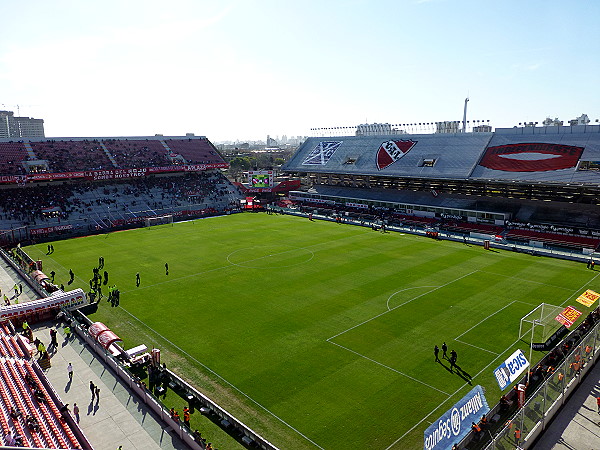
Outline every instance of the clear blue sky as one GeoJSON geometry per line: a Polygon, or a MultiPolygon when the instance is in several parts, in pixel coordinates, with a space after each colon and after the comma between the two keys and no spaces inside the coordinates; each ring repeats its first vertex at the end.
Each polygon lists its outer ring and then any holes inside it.
{"type": "Polygon", "coordinates": [[[300,0],[209,0],[104,0],[31,0],[0,2],[0,108],[15,110],[18,103],[21,114],[45,119],[46,136],[182,135],[190,131],[214,140],[265,139],[267,135],[307,135],[311,127],[348,126],[366,122],[398,123],[461,120],[464,97],[469,96],[469,119],[488,119],[494,127],[508,127],[524,121],[542,121],[547,115],[567,121],[586,112],[593,121],[600,116],[600,2],[421,0],[300,0]]]}

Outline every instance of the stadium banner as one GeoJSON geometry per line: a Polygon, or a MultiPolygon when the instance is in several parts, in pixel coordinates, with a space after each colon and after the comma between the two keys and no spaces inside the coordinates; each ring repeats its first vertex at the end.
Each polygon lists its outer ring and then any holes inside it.
{"type": "Polygon", "coordinates": [[[525,371],[529,364],[522,351],[518,349],[498,367],[494,370],[494,374],[501,390],[503,390],[519,377],[519,375],[525,371]]]}
{"type": "Polygon", "coordinates": [[[592,290],[588,289],[576,299],[576,301],[588,307],[589,307],[594,303],[600,298],[600,294],[599,294],[592,290]]]}
{"type": "Polygon", "coordinates": [[[558,341],[567,334],[568,334],[569,330],[563,325],[558,328],[558,330],[543,343],[532,343],[531,345],[533,350],[540,351],[549,351],[553,349],[558,341]]]}
{"type": "Polygon", "coordinates": [[[361,209],[368,209],[368,205],[360,203],[346,202],[345,206],[349,207],[361,209]]]}
{"type": "Polygon", "coordinates": [[[54,173],[43,173],[27,174],[27,182],[40,181],[44,181],[64,179],[83,178],[85,175],[83,171],[75,171],[77,172],[54,173]]]}
{"type": "Polygon", "coordinates": [[[569,328],[575,323],[582,313],[577,310],[571,306],[566,307],[555,319],[566,327],[569,328]]]}
{"type": "Polygon", "coordinates": [[[91,180],[104,180],[125,178],[142,177],[146,176],[147,172],[147,168],[143,168],[139,169],[113,169],[107,170],[85,171],[85,178],[91,180]]]}
{"type": "Polygon", "coordinates": [[[0,183],[5,184],[16,184],[17,182],[17,176],[13,175],[2,175],[4,176],[0,176],[0,183]]]}
{"type": "Polygon", "coordinates": [[[31,235],[35,235],[48,234],[52,232],[60,231],[64,231],[73,229],[73,225],[71,224],[66,224],[64,225],[58,225],[49,227],[34,229],[30,229],[29,231],[31,235]]]}
{"type": "Polygon", "coordinates": [[[442,450],[451,449],[452,445],[460,441],[470,432],[472,422],[478,423],[482,415],[487,414],[490,410],[482,387],[478,384],[466,395],[451,408],[447,411],[435,422],[426,429],[424,433],[424,450],[442,450]]]}
{"type": "Polygon", "coordinates": [[[106,180],[113,179],[143,177],[151,173],[184,172],[199,172],[211,169],[224,168],[228,168],[229,164],[223,163],[185,165],[181,165],[127,169],[115,169],[67,172],[61,173],[33,173],[25,175],[6,175],[0,176],[0,184],[22,184],[28,182],[50,181],[67,179],[84,178],[90,180],[106,180]]]}
{"type": "Polygon", "coordinates": [[[506,225],[512,228],[528,230],[547,232],[558,233],[572,235],[587,236],[600,237],[600,231],[582,228],[564,227],[559,227],[551,225],[539,224],[534,224],[515,221],[507,221],[506,225]]]}

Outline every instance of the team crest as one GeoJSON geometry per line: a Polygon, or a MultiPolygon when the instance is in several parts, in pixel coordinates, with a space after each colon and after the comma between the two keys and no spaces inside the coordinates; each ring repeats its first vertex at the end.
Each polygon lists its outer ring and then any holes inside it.
{"type": "Polygon", "coordinates": [[[344,141],[320,141],[306,157],[302,163],[304,165],[324,165],[330,160],[333,155],[343,142],[344,141]]]}
{"type": "Polygon", "coordinates": [[[376,157],[378,171],[384,169],[401,158],[407,153],[416,145],[418,141],[408,140],[390,140],[382,143],[377,152],[377,159],[376,157]]]}

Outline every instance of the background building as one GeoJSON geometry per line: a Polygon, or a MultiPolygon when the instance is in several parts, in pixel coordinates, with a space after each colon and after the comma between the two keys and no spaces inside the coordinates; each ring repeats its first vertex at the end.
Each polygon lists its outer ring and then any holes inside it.
{"type": "Polygon", "coordinates": [[[0,111],[0,138],[41,138],[45,137],[43,123],[44,123],[43,119],[37,119],[26,117],[15,117],[13,111],[0,111]]]}

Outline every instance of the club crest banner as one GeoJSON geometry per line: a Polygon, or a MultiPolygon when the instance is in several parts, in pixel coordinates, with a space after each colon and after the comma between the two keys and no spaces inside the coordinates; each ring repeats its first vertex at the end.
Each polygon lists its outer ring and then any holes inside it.
{"type": "Polygon", "coordinates": [[[592,290],[588,289],[576,299],[576,301],[588,307],[589,307],[594,303],[600,298],[600,294],[599,294],[592,290]]]}
{"type": "Polygon", "coordinates": [[[417,143],[417,141],[409,140],[390,140],[382,143],[377,152],[376,161],[378,170],[382,170],[389,166],[408,153],[417,143]]]}
{"type": "Polygon", "coordinates": [[[582,313],[577,310],[571,306],[566,307],[555,319],[566,327],[569,328],[575,323],[582,313]]]}

